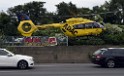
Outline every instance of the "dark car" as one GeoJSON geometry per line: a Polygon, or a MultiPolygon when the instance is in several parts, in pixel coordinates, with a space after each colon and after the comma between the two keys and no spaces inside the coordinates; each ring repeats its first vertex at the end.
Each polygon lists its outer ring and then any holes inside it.
{"type": "Polygon", "coordinates": [[[100,49],[96,51],[92,54],[90,58],[92,63],[100,65],[105,67],[112,68],[119,66],[124,66],[124,48],[104,48],[100,49]]]}

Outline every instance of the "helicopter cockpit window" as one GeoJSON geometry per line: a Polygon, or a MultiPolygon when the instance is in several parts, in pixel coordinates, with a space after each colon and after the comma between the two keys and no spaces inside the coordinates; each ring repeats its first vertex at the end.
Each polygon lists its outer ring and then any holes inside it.
{"type": "Polygon", "coordinates": [[[81,29],[85,28],[85,25],[84,24],[80,24],[78,25],[74,25],[74,29],[81,29]]]}
{"type": "Polygon", "coordinates": [[[85,28],[92,28],[93,26],[93,24],[91,23],[87,23],[89,24],[85,24],[85,28]]]}
{"type": "Polygon", "coordinates": [[[96,22],[93,23],[93,28],[100,28],[100,25],[96,22]]]}
{"type": "Polygon", "coordinates": [[[98,24],[100,28],[104,28],[104,25],[103,25],[99,23],[96,24],[98,24]]]}

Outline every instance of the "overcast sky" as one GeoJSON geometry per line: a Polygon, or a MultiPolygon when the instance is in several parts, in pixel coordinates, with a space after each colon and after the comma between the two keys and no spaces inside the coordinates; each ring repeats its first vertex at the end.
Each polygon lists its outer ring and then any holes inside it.
{"type": "Polygon", "coordinates": [[[55,12],[56,10],[55,4],[56,5],[63,1],[67,3],[70,2],[70,1],[78,7],[87,7],[92,8],[94,6],[98,5],[99,6],[103,4],[104,4],[105,1],[110,1],[108,0],[0,0],[0,11],[4,10],[3,11],[5,12],[8,8],[13,7],[18,5],[22,5],[29,2],[36,1],[41,1],[46,2],[44,5],[45,8],[50,12],[55,12]]]}

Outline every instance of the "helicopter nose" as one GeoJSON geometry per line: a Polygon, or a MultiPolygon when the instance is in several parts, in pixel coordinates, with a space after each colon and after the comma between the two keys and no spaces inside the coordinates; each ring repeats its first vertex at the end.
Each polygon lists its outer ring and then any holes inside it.
{"type": "Polygon", "coordinates": [[[101,27],[104,32],[106,29],[104,25],[100,25],[100,29],[101,27]]]}
{"type": "Polygon", "coordinates": [[[107,29],[104,27],[102,27],[102,30],[105,31],[107,29]]]}
{"type": "Polygon", "coordinates": [[[103,32],[104,30],[105,32],[106,28],[104,25],[100,25],[100,29],[101,27],[103,32]]]}

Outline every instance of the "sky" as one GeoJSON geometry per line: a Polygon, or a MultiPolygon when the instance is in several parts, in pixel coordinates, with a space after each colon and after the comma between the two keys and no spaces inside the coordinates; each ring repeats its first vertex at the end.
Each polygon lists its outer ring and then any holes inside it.
{"type": "Polygon", "coordinates": [[[8,8],[13,7],[19,5],[24,5],[26,3],[34,1],[38,1],[47,2],[44,4],[44,8],[48,9],[46,10],[50,12],[55,12],[56,10],[56,9],[55,5],[59,4],[59,3],[64,1],[64,2],[68,3],[71,2],[77,6],[78,7],[87,7],[92,9],[92,7],[98,5],[99,6],[105,3],[105,1],[110,1],[108,0],[0,0],[0,11],[2,11],[6,12],[8,8]]]}

